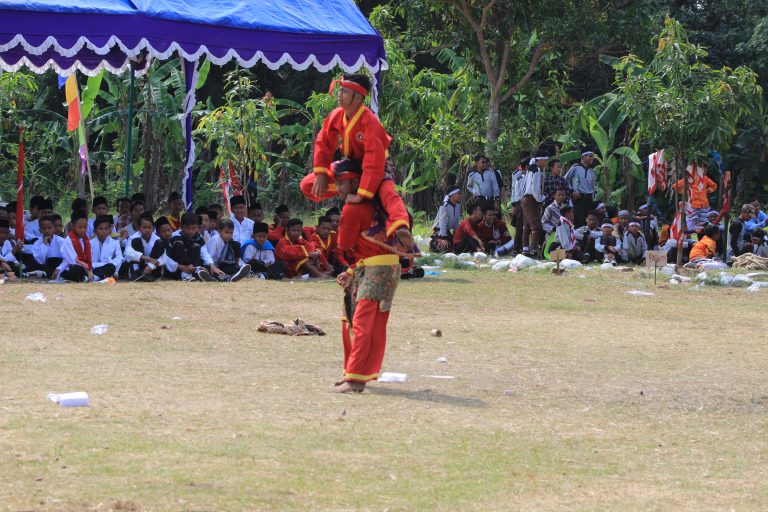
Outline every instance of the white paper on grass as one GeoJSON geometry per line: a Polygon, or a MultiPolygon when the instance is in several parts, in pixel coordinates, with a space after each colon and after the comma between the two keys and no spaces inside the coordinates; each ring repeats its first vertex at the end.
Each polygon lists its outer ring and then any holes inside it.
{"type": "Polygon", "coordinates": [[[640,291],[636,290],[632,290],[627,292],[626,293],[626,294],[634,296],[645,297],[651,297],[655,296],[655,294],[651,292],[640,291]]]}
{"type": "Polygon", "coordinates": [[[521,254],[519,254],[512,259],[511,265],[517,268],[522,270],[522,269],[537,265],[537,261],[531,258],[525,256],[521,254]]]}
{"type": "Polygon", "coordinates": [[[425,378],[442,379],[446,380],[451,379],[455,379],[455,377],[454,376],[440,375],[422,375],[421,377],[425,378]]]}
{"type": "Polygon", "coordinates": [[[383,383],[399,383],[406,382],[407,378],[407,374],[403,373],[387,372],[382,372],[376,381],[383,383]]]}
{"type": "Polygon", "coordinates": [[[107,333],[108,329],[108,325],[106,324],[99,324],[92,326],[90,330],[91,334],[96,335],[102,335],[107,333]]]}
{"type": "Polygon", "coordinates": [[[80,407],[89,405],[89,397],[87,393],[83,391],[77,391],[79,392],[59,393],[48,393],[47,398],[63,407],[80,407]]]}
{"type": "Polygon", "coordinates": [[[570,259],[563,259],[560,264],[560,268],[565,269],[572,269],[581,267],[584,265],[578,261],[570,259]]]}
{"type": "Polygon", "coordinates": [[[47,302],[47,300],[43,294],[39,292],[35,292],[37,293],[33,293],[26,296],[26,300],[28,300],[34,302],[43,302],[43,303],[47,302]]]}

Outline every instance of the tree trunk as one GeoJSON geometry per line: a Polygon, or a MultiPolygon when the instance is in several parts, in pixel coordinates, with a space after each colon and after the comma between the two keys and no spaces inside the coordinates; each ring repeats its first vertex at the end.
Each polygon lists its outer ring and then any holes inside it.
{"type": "MultiPolygon", "coordinates": [[[[681,242],[685,235],[685,230],[687,229],[687,225],[685,208],[687,201],[687,175],[682,158],[676,155],[675,159],[676,171],[676,182],[679,181],[679,174],[678,170],[682,168],[683,179],[682,196],[681,203],[677,206],[680,208],[681,216],[681,224],[680,228],[682,232],[681,237],[681,242]]],[[[677,259],[676,264],[678,271],[682,268],[683,248],[682,243],[678,243],[677,252],[677,259]]]]}
{"type": "Polygon", "coordinates": [[[489,157],[495,154],[496,146],[500,135],[501,113],[501,97],[492,95],[489,101],[488,120],[486,139],[486,152],[489,157]]]}

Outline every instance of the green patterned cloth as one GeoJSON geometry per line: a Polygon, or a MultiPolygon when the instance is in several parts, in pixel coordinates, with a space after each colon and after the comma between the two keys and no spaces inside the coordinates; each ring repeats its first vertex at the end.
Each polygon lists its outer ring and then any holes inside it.
{"type": "Polygon", "coordinates": [[[356,269],[354,273],[352,283],[345,292],[345,316],[351,325],[357,300],[362,299],[366,300],[379,301],[379,311],[390,311],[394,295],[399,282],[401,270],[400,265],[373,265],[356,269]]]}

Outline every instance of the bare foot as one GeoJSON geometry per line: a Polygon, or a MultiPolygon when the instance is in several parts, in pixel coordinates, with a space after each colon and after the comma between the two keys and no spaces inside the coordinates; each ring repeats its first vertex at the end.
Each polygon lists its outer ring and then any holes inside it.
{"type": "Polygon", "coordinates": [[[334,387],[331,392],[344,394],[353,393],[362,393],[365,388],[366,383],[359,382],[349,381],[345,381],[340,385],[334,387]]]}

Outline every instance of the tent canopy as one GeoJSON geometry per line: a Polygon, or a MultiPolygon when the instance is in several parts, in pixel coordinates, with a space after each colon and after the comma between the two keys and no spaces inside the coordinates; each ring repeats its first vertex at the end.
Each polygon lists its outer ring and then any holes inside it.
{"type": "Polygon", "coordinates": [[[331,5],[315,0],[218,0],[214,2],[189,0],[0,0],[0,68],[10,72],[26,66],[38,73],[52,68],[61,74],[71,74],[76,69],[91,76],[103,69],[116,73],[128,70],[130,60],[149,61],[142,56],[166,59],[176,52],[188,62],[207,58],[219,66],[233,59],[246,68],[262,62],[274,70],[286,63],[299,71],[311,66],[326,72],[337,65],[348,72],[365,67],[375,74],[387,67],[382,38],[370,25],[351,0],[334,0],[331,5]]]}

